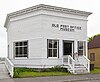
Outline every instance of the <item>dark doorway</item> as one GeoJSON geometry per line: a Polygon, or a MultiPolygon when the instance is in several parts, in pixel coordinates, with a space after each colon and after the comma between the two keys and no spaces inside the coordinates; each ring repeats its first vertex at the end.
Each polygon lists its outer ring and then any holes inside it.
{"type": "Polygon", "coordinates": [[[63,41],[63,55],[71,55],[72,57],[72,50],[73,52],[72,47],[72,41],[63,41]]]}

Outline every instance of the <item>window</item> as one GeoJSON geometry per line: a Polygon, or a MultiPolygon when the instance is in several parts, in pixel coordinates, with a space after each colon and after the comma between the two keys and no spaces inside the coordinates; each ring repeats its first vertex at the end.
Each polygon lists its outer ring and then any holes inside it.
{"type": "Polygon", "coordinates": [[[59,47],[58,48],[59,42],[58,40],[47,40],[47,48],[48,54],[47,52],[49,58],[50,57],[58,57],[59,47]]]}
{"type": "Polygon", "coordinates": [[[84,41],[78,41],[78,55],[84,55],[82,54],[86,55],[86,42],[84,41]]]}
{"type": "Polygon", "coordinates": [[[28,41],[24,41],[22,42],[15,42],[14,44],[15,56],[16,57],[28,57],[28,41]]]}
{"type": "Polygon", "coordinates": [[[95,61],[95,53],[90,53],[90,61],[95,61]]]}
{"type": "Polygon", "coordinates": [[[8,59],[9,57],[9,44],[8,46],[8,59]]]}

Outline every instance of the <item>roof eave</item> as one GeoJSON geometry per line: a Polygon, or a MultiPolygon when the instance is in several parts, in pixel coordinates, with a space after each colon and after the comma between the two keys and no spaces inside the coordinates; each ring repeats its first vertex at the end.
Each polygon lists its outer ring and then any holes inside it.
{"type": "Polygon", "coordinates": [[[4,22],[4,27],[7,28],[8,21],[9,17],[7,13],[5,24],[4,22]]]}
{"type": "Polygon", "coordinates": [[[46,10],[60,12],[70,14],[79,15],[88,17],[88,16],[92,14],[92,12],[81,11],[72,9],[65,8],[53,6],[41,4],[39,5],[38,5],[24,9],[14,12],[13,13],[7,14],[6,20],[4,26],[6,29],[7,27],[7,25],[10,19],[11,18],[21,15],[25,14],[38,10],[46,10]]]}

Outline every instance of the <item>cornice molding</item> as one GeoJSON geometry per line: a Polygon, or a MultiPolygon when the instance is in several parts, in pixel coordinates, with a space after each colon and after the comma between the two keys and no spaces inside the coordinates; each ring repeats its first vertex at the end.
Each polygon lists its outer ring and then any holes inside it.
{"type": "Polygon", "coordinates": [[[38,5],[24,9],[11,13],[7,14],[6,22],[5,23],[4,27],[8,26],[7,25],[8,20],[11,18],[25,14],[39,10],[45,10],[58,12],[62,13],[71,14],[83,16],[87,16],[86,17],[92,14],[93,13],[89,12],[77,10],[65,8],[53,6],[41,4],[38,5]]]}

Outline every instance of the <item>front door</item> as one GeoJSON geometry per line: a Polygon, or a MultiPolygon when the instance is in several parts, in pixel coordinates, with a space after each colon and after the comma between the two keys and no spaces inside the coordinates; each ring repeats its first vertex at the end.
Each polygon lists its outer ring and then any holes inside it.
{"type": "Polygon", "coordinates": [[[73,56],[73,42],[71,41],[63,41],[63,55],[69,55],[73,56]]]}

